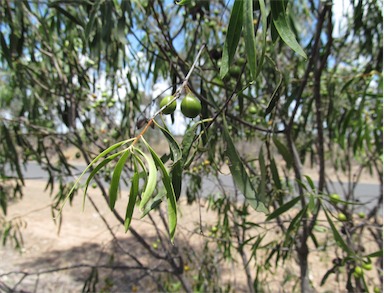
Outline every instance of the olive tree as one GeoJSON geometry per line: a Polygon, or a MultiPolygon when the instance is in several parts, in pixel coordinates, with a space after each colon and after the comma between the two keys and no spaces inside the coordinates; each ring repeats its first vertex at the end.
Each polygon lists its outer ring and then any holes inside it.
{"type": "MultiPolygon", "coordinates": [[[[24,182],[23,166],[35,162],[49,174],[47,188],[52,192],[59,187],[52,204],[52,213],[57,220],[65,211],[65,204],[78,194],[86,199],[88,187],[95,184],[116,218],[153,258],[163,260],[168,266],[159,273],[174,275],[185,291],[224,289],[221,284],[204,279],[203,268],[195,281],[186,278],[183,253],[178,249],[178,198],[186,196],[190,204],[200,199],[202,180],[210,177],[219,187],[219,196],[208,196],[209,208],[217,214],[217,222],[206,241],[205,253],[209,256],[209,245],[214,244],[223,261],[240,257],[250,292],[271,290],[266,284],[273,271],[290,259],[297,259],[300,275],[294,280],[302,292],[310,292],[327,282],[332,274],[345,274],[343,287],[352,293],[382,287],[382,217],[382,187],[378,188],[376,201],[370,210],[355,194],[362,173],[368,172],[382,182],[382,1],[343,1],[345,15],[340,15],[336,1],[178,1],[33,1],[3,1],[1,7],[1,139],[1,187],[0,192],[2,235],[19,242],[18,226],[6,219],[8,201],[22,197],[24,182]],[[169,234],[160,234],[162,249],[157,250],[136,230],[131,220],[135,210],[139,210],[159,229],[153,215],[158,212],[169,234]],[[313,251],[333,255],[320,282],[312,282],[309,275],[312,269],[309,262],[313,251]],[[78,171],[64,154],[65,147],[75,147],[87,166],[77,180],[68,180],[78,171]],[[124,215],[115,209],[121,185],[129,187],[129,198],[124,215]],[[220,176],[224,168],[229,169],[235,188],[233,192],[225,188],[220,176]],[[156,139],[166,140],[170,150],[159,153],[156,149],[156,139]],[[187,119],[173,111],[176,99],[181,101],[187,119]],[[370,237],[377,245],[375,250],[366,252],[365,237],[370,237]],[[336,196],[333,186],[338,180],[343,183],[344,193],[336,196]],[[303,165],[310,165],[318,171],[315,177],[304,173],[303,165]],[[376,270],[376,280],[363,274],[373,263],[376,270]],[[168,85],[167,90],[155,95],[153,89],[158,84],[168,85]],[[285,237],[266,241],[275,229],[285,237]],[[184,126],[183,133],[177,133],[175,125],[184,126]],[[248,145],[247,152],[241,151],[241,146],[248,145]],[[185,102],[187,96],[197,100],[185,102]],[[255,210],[260,220],[254,221],[255,210]]],[[[152,274],[157,268],[144,266],[138,256],[127,253],[139,270],[146,271],[161,290],[172,290],[152,274]]],[[[201,267],[210,271],[209,264],[201,263],[201,267]]],[[[89,203],[97,208],[91,197],[89,203]]]]}

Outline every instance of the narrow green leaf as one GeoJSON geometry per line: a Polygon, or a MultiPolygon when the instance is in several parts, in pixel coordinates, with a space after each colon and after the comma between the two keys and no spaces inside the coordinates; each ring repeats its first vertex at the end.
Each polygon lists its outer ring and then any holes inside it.
{"type": "Polygon", "coordinates": [[[59,10],[57,11],[65,16],[74,23],[78,25],[83,28],[84,27],[84,23],[78,17],[73,15],[67,10],[63,8],[58,4],[60,3],[51,3],[53,4],[48,4],[49,7],[57,10],[59,10]]]}
{"type": "Polygon", "coordinates": [[[91,32],[93,28],[95,19],[98,12],[99,12],[99,8],[101,1],[102,0],[97,0],[93,5],[89,18],[89,19],[86,25],[84,33],[86,41],[87,40],[89,40],[91,32]]]}
{"type": "Polygon", "coordinates": [[[266,221],[269,221],[279,216],[289,210],[299,202],[300,198],[300,196],[299,196],[295,198],[286,203],[278,208],[273,212],[266,218],[266,221]]]}
{"type": "Polygon", "coordinates": [[[266,197],[266,185],[267,175],[263,149],[261,148],[260,152],[259,153],[259,158],[260,176],[260,184],[258,190],[260,200],[264,202],[266,197]]]}
{"type": "Polygon", "coordinates": [[[316,188],[313,181],[312,180],[309,176],[305,175],[304,175],[306,178],[309,185],[314,192],[316,189],[316,188]]]}
{"type": "Polygon", "coordinates": [[[160,129],[166,138],[168,140],[171,151],[172,152],[173,162],[174,163],[178,162],[182,157],[182,153],[179,145],[167,128],[160,125],[155,121],[154,120],[155,125],[160,129]]]}
{"type": "Polygon", "coordinates": [[[1,54],[7,61],[9,67],[12,68],[13,68],[13,66],[11,54],[4,37],[3,33],[0,30],[0,41],[1,49],[1,54]]]}
{"type": "Polygon", "coordinates": [[[148,202],[144,210],[143,210],[140,218],[144,218],[148,213],[159,206],[163,200],[164,197],[166,197],[167,193],[165,188],[164,188],[160,190],[157,195],[148,202]]]}
{"type": "Polygon", "coordinates": [[[127,232],[129,228],[131,222],[135,204],[139,190],[139,175],[135,162],[134,175],[133,173],[130,191],[129,198],[126,211],[124,226],[125,226],[125,232],[127,232]]]}
{"type": "MultiPolygon", "coordinates": [[[[88,177],[85,184],[85,189],[83,195],[83,209],[84,211],[86,195],[89,185],[90,182],[98,171],[110,162],[121,154],[122,153],[117,153],[115,154],[114,154],[105,159],[96,166],[92,171],[88,177]]],[[[74,184],[77,185],[77,183],[74,184]]],[[[70,195],[72,193],[71,191],[70,195]]]]}
{"type": "Polygon", "coordinates": [[[285,1],[271,1],[271,12],[274,25],[281,38],[290,48],[303,57],[307,60],[307,56],[296,39],[295,35],[292,31],[288,24],[287,19],[285,6],[285,1]]]}
{"type": "Polygon", "coordinates": [[[148,165],[148,173],[146,185],[141,199],[140,206],[141,211],[150,199],[155,189],[157,180],[157,171],[155,163],[152,157],[149,156],[144,153],[140,150],[138,149],[134,149],[147,161],[148,165]]]}
{"type": "Polygon", "coordinates": [[[275,89],[272,94],[268,105],[266,111],[265,109],[265,114],[267,114],[271,113],[279,99],[280,98],[279,91],[283,78],[283,77],[280,71],[276,69],[276,73],[277,71],[279,74],[279,79],[278,84],[277,84],[275,89]]]}
{"type": "Polygon", "coordinates": [[[271,35],[272,43],[275,44],[278,39],[279,35],[277,31],[276,27],[273,21],[271,21],[270,26],[271,35]]]}
{"type": "Polygon", "coordinates": [[[313,194],[312,193],[309,195],[308,208],[310,212],[313,212],[315,209],[315,198],[313,194]]]}
{"type": "Polygon", "coordinates": [[[254,81],[256,78],[257,72],[256,41],[254,29],[253,18],[253,0],[243,0],[243,6],[244,32],[245,50],[248,58],[248,64],[250,68],[251,74],[254,81]]]}
{"type": "Polygon", "coordinates": [[[276,166],[275,160],[272,158],[270,162],[270,168],[272,177],[275,184],[278,190],[281,190],[282,188],[282,186],[281,181],[279,176],[277,167],[276,166]]]}
{"type": "Polygon", "coordinates": [[[363,257],[372,258],[379,257],[383,257],[383,250],[378,250],[380,251],[377,251],[373,253],[366,255],[363,257]]]}
{"type": "Polygon", "coordinates": [[[213,119],[204,119],[206,120],[202,120],[196,123],[189,128],[188,128],[183,137],[182,144],[181,142],[182,148],[182,166],[183,168],[187,160],[196,134],[196,130],[197,128],[200,124],[208,122],[212,120],[213,119]]]}
{"type": "Polygon", "coordinates": [[[264,63],[264,58],[267,46],[266,47],[267,30],[268,24],[267,17],[267,13],[264,0],[259,0],[259,5],[261,14],[262,34],[262,51],[259,62],[256,77],[259,74],[262,68],[262,66],[264,63]]]}
{"type": "Polygon", "coordinates": [[[261,212],[268,213],[268,211],[264,204],[256,193],[255,190],[240,158],[233,143],[232,139],[228,132],[227,122],[224,119],[224,138],[227,144],[226,153],[230,161],[229,167],[234,180],[236,186],[243,194],[246,199],[252,207],[256,210],[261,212]]]}
{"type": "Polygon", "coordinates": [[[117,193],[119,185],[121,173],[127,160],[131,153],[131,151],[127,150],[120,158],[115,167],[114,170],[111,181],[110,185],[109,194],[109,204],[112,211],[114,208],[117,197],[117,193]]]}
{"type": "Polygon", "coordinates": [[[156,153],[145,140],[142,136],[142,139],[150,152],[155,163],[162,173],[162,180],[167,192],[168,206],[168,211],[169,231],[172,243],[173,242],[175,234],[177,222],[177,208],[176,199],[173,187],[171,181],[171,179],[163,163],[156,153]]]}
{"type": "Polygon", "coordinates": [[[182,175],[183,169],[181,163],[181,161],[179,161],[175,164],[173,164],[170,174],[172,179],[172,184],[174,189],[176,200],[179,200],[181,194],[182,182],[182,175]]]}
{"type": "Polygon", "coordinates": [[[223,53],[221,62],[222,64],[220,70],[220,77],[222,80],[228,72],[238,45],[242,29],[243,23],[243,0],[235,0],[232,10],[228,26],[226,38],[224,45],[223,53]]]}
{"type": "Polygon", "coordinates": [[[307,210],[307,206],[304,207],[304,208],[300,210],[296,216],[292,219],[285,234],[286,234],[286,237],[283,246],[286,247],[287,247],[290,242],[295,238],[291,235],[294,231],[295,236],[296,235],[298,231],[297,228],[300,224],[301,219],[302,219],[305,214],[307,210]]]}
{"type": "Polygon", "coordinates": [[[14,163],[14,164],[18,178],[22,183],[24,186],[24,180],[22,172],[20,166],[18,153],[15,146],[10,133],[8,129],[4,123],[2,126],[2,130],[4,134],[4,139],[10,153],[8,153],[14,163]]]}
{"type": "Polygon", "coordinates": [[[342,237],[339,233],[330,217],[325,209],[324,208],[324,212],[329,223],[335,240],[337,245],[343,249],[343,250],[349,254],[352,254],[352,251],[344,241],[342,237]]]}
{"type": "Polygon", "coordinates": [[[287,165],[288,170],[292,165],[292,157],[289,152],[287,148],[284,144],[280,142],[276,136],[274,136],[273,139],[274,142],[276,147],[277,147],[278,151],[283,157],[287,165]]]}

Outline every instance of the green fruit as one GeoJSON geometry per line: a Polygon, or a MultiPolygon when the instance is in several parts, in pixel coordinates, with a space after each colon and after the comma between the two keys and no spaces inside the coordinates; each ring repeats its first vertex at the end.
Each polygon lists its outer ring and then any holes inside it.
{"type": "Polygon", "coordinates": [[[92,186],[92,188],[96,189],[97,187],[97,183],[93,183],[92,186]]]}
{"type": "Polygon", "coordinates": [[[181,105],[181,111],[184,115],[185,116],[189,118],[194,118],[201,113],[201,104],[199,100],[197,98],[190,94],[189,94],[182,100],[181,105]]]}
{"type": "Polygon", "coordinates": [[[378,287],[374,287],[373,291],[375,292],[373,293],[381,293],[382,292],[380,288],[378,287]]]}
{"type": "Polygon", "coordinates": [[[218,227],[217,226],[213,226],[211,229],[212,234],[213,233],[216,233],[218,231],[218,227]]]}
{"type": "Polygon", "coordinates": [[[158,249],[158,244],[156,243],[152,243],[152,247],[155,249],[158,249]]]}
{"type": "Polygon", "coordinates": [[[363,269],[366,270],[372,270],[372,263],[363,263],[362,266],[363,269]]]}
{"type": "Polygon", "coordinates": [[[356,265],[354,272],[354,276],[357,278],[359,278],[363,276],[363,269],[361,267],[357,266],[356,265]]]}
{"type": "Polygon", "coordinates": [[[256,114],[257,112],[257,108],[254,106],[250,106],[248,110],[249,114],[256,114]]]}
{"type": "Polygon", "coordinates": [[[230,67],[229,72],[229,73],[231,76],[236,78],[240,76],[241,72],[241,67],[236,65],[234,65],[230,67]]]}
{"type": "Polygon", "coordinates": [[[237,64],[242,65],[246,62],[246,59],[242,57],[239,57],[236,61],[237,64]]]}
{"type": "Polygon", "coordinates": [[[76,158],[80,158],[81,156],[80,152],[77,152],[75,155],[76,158]]]}
{"type": "Polygon", "coordinates": [[[347,218],[345,214],[343,213],[339,213],[338,216],[338,220],[341,221],[347,221],[347,218]]]}
{"type": "Polygon", "coordinates": [[[119,131],[115,130],[111,133],[113,134],[111,135],[113,139],[117,139],[118,138],[120,134],[119,131]]]}
{"type": "MultiPolygon", "coordinates": [[[[166,115],[171,114],[175,111],[177,105],[176,100],[175,100],[162,111],[162,113],[166,115]]],[[[168,104],[174,97],[172,96],[167,96],[163,98],[160,103],[160,108],[161,108],[168,104]]]]}
{"type": "Polygon", "coordinates": [[[364,219],[366,216],[367,215],[363,212],[359,212],[358,214],[359,218],[364,219]]]}
{"type": "Polygon", "coordinates": [[[330,197],[330,201],[334,203],[336,203],[340,201],[340,196],[337,194],[332,194],[328,197],[330,197]]]}

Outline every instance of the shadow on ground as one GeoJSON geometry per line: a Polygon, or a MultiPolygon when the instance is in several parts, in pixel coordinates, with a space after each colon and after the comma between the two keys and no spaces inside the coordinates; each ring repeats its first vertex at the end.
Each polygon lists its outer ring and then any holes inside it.
{"type": "MultiPolygon", "coordinates": [[[[157,291],[156,281],[160,275],[159,271],[168,271],[172,269],[167,262],[150,256],[140,243],[136,242],[132,236],[125,238],[119,238],[105,244],[87,243],[64,250],[52,250],[41,256],[34,258],[21,258],[19,263],[12,273],[0,278],[0,284],[7,287],[10,292],[67,292],[92,291],[103,292],[157,291]],[[135,257],[140,263],[135,261],[135,257]]],[[[153,249],[156,253],[163,254],[161,244],[157,242],[156,238],[146,237],[147,243],[157,243],[157,250],[153,249]]]]}

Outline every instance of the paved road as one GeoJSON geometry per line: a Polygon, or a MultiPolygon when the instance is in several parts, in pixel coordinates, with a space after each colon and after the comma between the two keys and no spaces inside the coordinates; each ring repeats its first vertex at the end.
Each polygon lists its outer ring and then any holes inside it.
{"type": "MultiPolygon", "coordinates": [[[[366,204],[363,206],[357,209],[369,210],[376,204],[378,195],[379,195],[382,187],[376,183],[359,183],[355,189],[355,195],[360,201],[360,202],[366,204]]],[[[48,173],[35,163],[30,163],[24,171],[25,177],[29,179],[44,180],[48,178],[48,173]]],[[[204,178],[202,184],[202,191],[201,196],[204,197],[217,194],[220,192],[216,182],[211,178],[204,178]]],[[[230,175],[224,175],[220,174],[219,178],[225,188],[225,192],[231,193],[234,189],[234,185],[232,179],[230,175]]],[[[330,193],[337,193],[342,196],[345,192],[342,190],[348,191],[348,184],[346,183],[341,184],[336,182],[334,182],[329,185],[330,193]]],[[[82,172],[87,165],[74,165],[78,170],[78,175],[82,172]]],[[[183,190],[185,191],[186,183],[190,180],[187,178],[184,182],[183,190]]]]}

